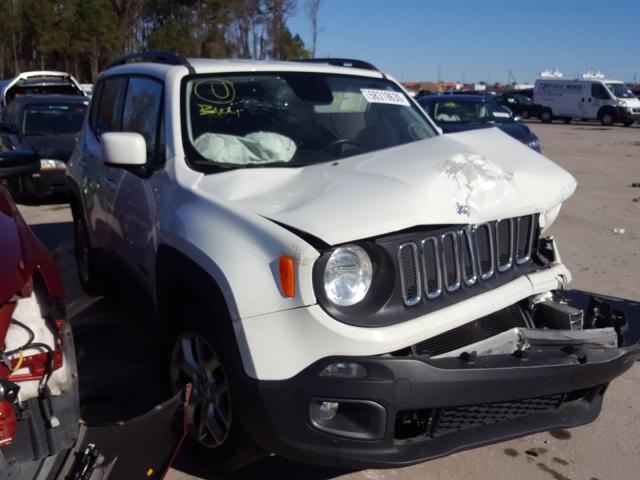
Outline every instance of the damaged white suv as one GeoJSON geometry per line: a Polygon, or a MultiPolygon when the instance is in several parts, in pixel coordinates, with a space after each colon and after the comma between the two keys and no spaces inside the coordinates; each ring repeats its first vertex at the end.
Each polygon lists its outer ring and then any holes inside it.
{"type": "Polygon", "coordinates": [[[175,389],[191,381],[191,432],[195,445],[218,466],[235,467],[266,451],[301,461],[353,467],[379,467],[405,465],[541,430],[583,424],[597,418],[607,384],[631,366],[639,346],[630,342],[624,315],[595,299],[586,311],[569,306],[559,293],[571,277],[546,231],[577,183],[564,169],[494,128],[443,136],[398,83],[364,62],[329,59],[311,62],[261,62],[230,60],[187,60],[175,54],[158,52],[127,56],[100,75],[80,140],[69,164],[79,272],[86,290],[98,293],[103,274],[119,264],[145,287],[155,303],[160,328],[172,339],[170,377],[175,389]]]}

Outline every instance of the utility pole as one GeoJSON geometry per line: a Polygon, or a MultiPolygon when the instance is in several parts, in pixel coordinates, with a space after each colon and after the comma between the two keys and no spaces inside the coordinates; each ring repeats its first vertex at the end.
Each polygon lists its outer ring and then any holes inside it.
{"type": "Polygon", "coordinates": [[[462,83],[465,84],[466,82],[466,68],[463,68],[462,83]]]}
{"type": "Polygon", "coordinates": [[[439,83],[441,80],[441,64],[439,64],[438,67],[438,71],[437,82],[439,83]]]}

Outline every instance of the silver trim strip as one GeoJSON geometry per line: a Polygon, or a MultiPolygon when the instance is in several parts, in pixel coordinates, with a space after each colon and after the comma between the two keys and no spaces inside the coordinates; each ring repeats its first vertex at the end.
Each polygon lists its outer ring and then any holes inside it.
{"type": "Polygon", "coordinates": [[[464,262],[464,250],[461,254],[461,262],[460,260],[462,276],[466,286],[473,286],[477,281],[478,275],[474,245],[474,238],[470,226],[468,226],[459,230],[458,234],[460,238],[462,249],[467,251],[472,271],[472,277],[467,278],[464,262]]]}
{"type": "Polygon", "coordinates": [[[524,216],[518,217],[517,222],[517,234],[516,253],[515,251],[516,259],[516,264],[520,265],[525,263],[529,261],[531,257],[533,242],[534,226],[535,216],[533,215],[524,216]],[[526,248],[526,255],[522,257],[518,256],[518,252],[520,229],[520,223],[525,217],[529,219],[530,225],[528,238],[528,242],[526,248]]]}
{"type": "Polygon", "coordinates": [[[459,249],[456,232],[454,231],[448,231],[441,235],[442,248],[441,248],[443,263],[443,282],[448,292],[453,292],[459,289],[461,285],[461,279],[459,255],[459,249]],[[453,244],[453,251],[455,270],[455,281],[450,286],[448,282],[449,272],[447,268],[447,259],[445,253],[445,241],[447,237],[451,237],[453,244]]]}
{"type": "Polygon", "coordinates": [[[422,298],[421,294],[422,290],[419,262],[416,243],[411,242],[402,244],[398,248],[398,257],[401,286],[401,292],[404,304],[408,306],[413,306],[419,303],[422,298]],[[408,247],[412,248],[416,280],[416,295],[412,298],[407,297],[406,292],[406,281],[404,276],[401,257],[402,255],[403,249],[408,247]]]}
{"type": "Polygon", "coordinates": [[[425,288],[425,292],[427,299],[434,299],[440,296],[442,292],[442,284],[440,258],[440,250],[438,241],[436,236],[431,236],[422,240],[421,244],[422,256],[422,267],[424,272],[425,282],[424,281],[425,288]],[[435,260],[436,272],[437,289],[432,292],[429,291],[429,278],[426,263],[426,243],[432,243],[433,247],[433,252],[435,260]]]}
{"type": "Polygon", "coordinates": [[[473,226],[473,230],[478,261],[478,266],[481,279],[486,280],[490,278],[494,275],[495,271],[495,260],[494,249],[493,230],[490,223],[483,223],[481,224],[477,224],[473,226]],[[490,262],[491,266],[490,270],[485,273],[483,273],[481,262],[481,257],[479,247],[479,243],[477,240],[477,231],[481,228],[486,228],[489,237],[488,242],[489,246],[490,262]]]}
{"type": "Polygon", "coordinates": [[[508,219],[496,220],[496,242],[497,264],[499,272],[504,272],[508,270],[513,266],[514,252],[514,239],[515,235],[514,230],[514,224],[513,219],[508,219]],[[509,234],[509,259],[507,263],[501,265],[500,225],[505,222],[508,222],[509,234]]]}

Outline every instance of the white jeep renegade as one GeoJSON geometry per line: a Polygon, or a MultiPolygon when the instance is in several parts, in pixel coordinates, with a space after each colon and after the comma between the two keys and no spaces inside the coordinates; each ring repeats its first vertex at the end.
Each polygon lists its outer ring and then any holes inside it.
{"type": "Polygon", "coordinates": [[[624,315],[595,298],[584,311],[567,304],[560,292],[570,278],[552,239],[543,235],[577,184],[568,172],[495,128],[444,136],[398,83],[365,62],[331,59],[297,62],[185,59],[173,53],[152,52],[124,57],[102,73],[96,85],[88,117],[69,165],[79,273],[86,291],[99,293],[102,276],[118,263],[147,290],[155,305],[160,328],[173,338],[170,377],[175,389],[191,381],[191,432],[195,445],[219,466],[234,467],[250,461],[259,452],[271,452],[306,462],[354,467],[379,467],[405,465],[541,430],[584,424],[598,417],[607,383],[631,366],[639,347],[629,343],[624,315]]]}

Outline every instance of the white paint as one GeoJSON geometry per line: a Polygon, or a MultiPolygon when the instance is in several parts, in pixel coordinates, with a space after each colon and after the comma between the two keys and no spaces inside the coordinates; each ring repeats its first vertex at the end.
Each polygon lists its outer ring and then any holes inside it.
{"type": "Polygon", "coordinates": [[[102,155],[105,163],[123,166],[139,166],[144,165],[147,161],[146,141],[142,135],[138,133],[128,132],[108,132],[101,135],[101,141],[102,155]]]}

